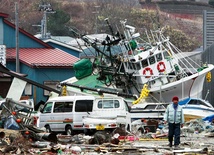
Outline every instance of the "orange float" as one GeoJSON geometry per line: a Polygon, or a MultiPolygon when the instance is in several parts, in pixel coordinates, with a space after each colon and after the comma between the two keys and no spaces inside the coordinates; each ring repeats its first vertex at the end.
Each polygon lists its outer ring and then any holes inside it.
{"type": "MultiPolygon", "coordinates": [[[[150,75],[153,75],[153,72],[151,68],[147,67],[143,70],[143,75],[146,75],[146,72],[149,71],[150,75]]],[[[150,78],[152,76],[145,76],[146,78],[150,78]]]]}
{"type": "Polygon", "coordinates": [[[22,121],[22,119],[18,118],[16,120],[17,123],[21,123],[22,121]]]}
{"type": "Polygon", "coordinates": [[[165,63],[163,62],[159,62],[157,66],[157,70],[160,72],[164,72],[166,69],[165,63]]]}

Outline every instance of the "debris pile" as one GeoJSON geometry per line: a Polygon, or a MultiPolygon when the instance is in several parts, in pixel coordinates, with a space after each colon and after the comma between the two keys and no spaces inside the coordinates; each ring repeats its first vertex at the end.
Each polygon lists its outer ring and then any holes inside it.
{"type": "Polygon", "coordinates": [[[0,129],[0,154],[38,154],[42,155],[51,154],[61,155],[68,154],[77,154],[86,155],[93,154],[93,155],[100,154],[143,154],[147,155],[152,154],[156,155],[177,154],[193,153],[202,154],[207,154],[209,155],[214,154],[214,143],[213,139],[214,133],[214,126],[213,121],[209,121],[201,119],[192,120],[186,123],[182,129],[180,148],[177,149],[168,147],[168,142],[167,138],[168,134],[168,128],[162,121],[152,120],[137,120],[132,122],[132,131],[127,131],[123,125],[117,128],[112,132],[104,130],[98,131],[92,135],[79,134],[73,135],[65,135],[61,133],[47,133],[43,130],[35,127],[31,124],[30,110],[23,118],[20,115],[26,113],[18,111],[12,104],[4,104],[3,113],[2,117],[4,122],[2,123],[4,128],[0,129]],[[20,122],[14,121],[18,118],[22,118],[20,122]]]}

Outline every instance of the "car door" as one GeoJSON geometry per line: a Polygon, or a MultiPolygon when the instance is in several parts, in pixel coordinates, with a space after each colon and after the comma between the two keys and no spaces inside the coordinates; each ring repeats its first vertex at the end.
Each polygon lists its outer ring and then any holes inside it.
{"type": "Polygon", "coordinates": [[[82,121],[84,116],[87,116],[89,112],[92,112],[93,102],[93,100],[89,100],[83,99],[85,100],[76,100],[74,112],[73,117],[73,127],[74,131],[76,128],[76,130],[83,129],[83,123],[82,121]]]}
{"type": "Polygon", "coordinates": [[[45,125],[49,124],[48,121],[52,119],[52,108],[54,103],[52,102],[47,102],[44,106],[42,110],[39,112],[41,112],[39,116],[39,126],[40,128],[45,126],[45,125]]]}
{"type": "Polygon", "coordinates": [[[57,101],[59,102],[55,102],[53,109],[53,116],[50,118],[52,118],[51,122],[52,120],[51,128],[53,128],[53,131],[65,131],[65,128],[66,124],[72,124],[72,116],[73,102],[71,101],[59,101],[61,102],[57,101]]]}

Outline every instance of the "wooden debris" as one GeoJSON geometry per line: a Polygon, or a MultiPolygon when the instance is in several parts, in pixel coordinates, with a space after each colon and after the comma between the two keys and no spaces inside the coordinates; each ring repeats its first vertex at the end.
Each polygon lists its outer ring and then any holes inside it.
{"type": "Polygon", "coordinates": [[[185,153],[186,155],[189,154],[189,155],[194,154],[199,154],[197,155],[202,154],[200,155],[204,154],[202,155],[208,155],[208,148],[199,149],[195,149],[185,148],[183,149],[175,149],[172,151],[174,155],[180,154],[181,153],[185,153]]]}

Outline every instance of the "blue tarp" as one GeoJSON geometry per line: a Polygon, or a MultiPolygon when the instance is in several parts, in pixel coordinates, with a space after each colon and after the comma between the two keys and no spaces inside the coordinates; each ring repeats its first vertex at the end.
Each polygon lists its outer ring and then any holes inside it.
{"type": "Polygon", "coordinates": [[[203,121],[207,121],[212,122],[214,119],[214,114],[209,116],[208,116],[204,118],[203,117],[203,121]]]}
{"type": "Polygon", "coordinates": [[[12,115],[8,117],[5,121],[4,125],[4,129],[10,129],[15,130],[19,130],[20,128],[18,124],[14,119],[12,115]]]}

